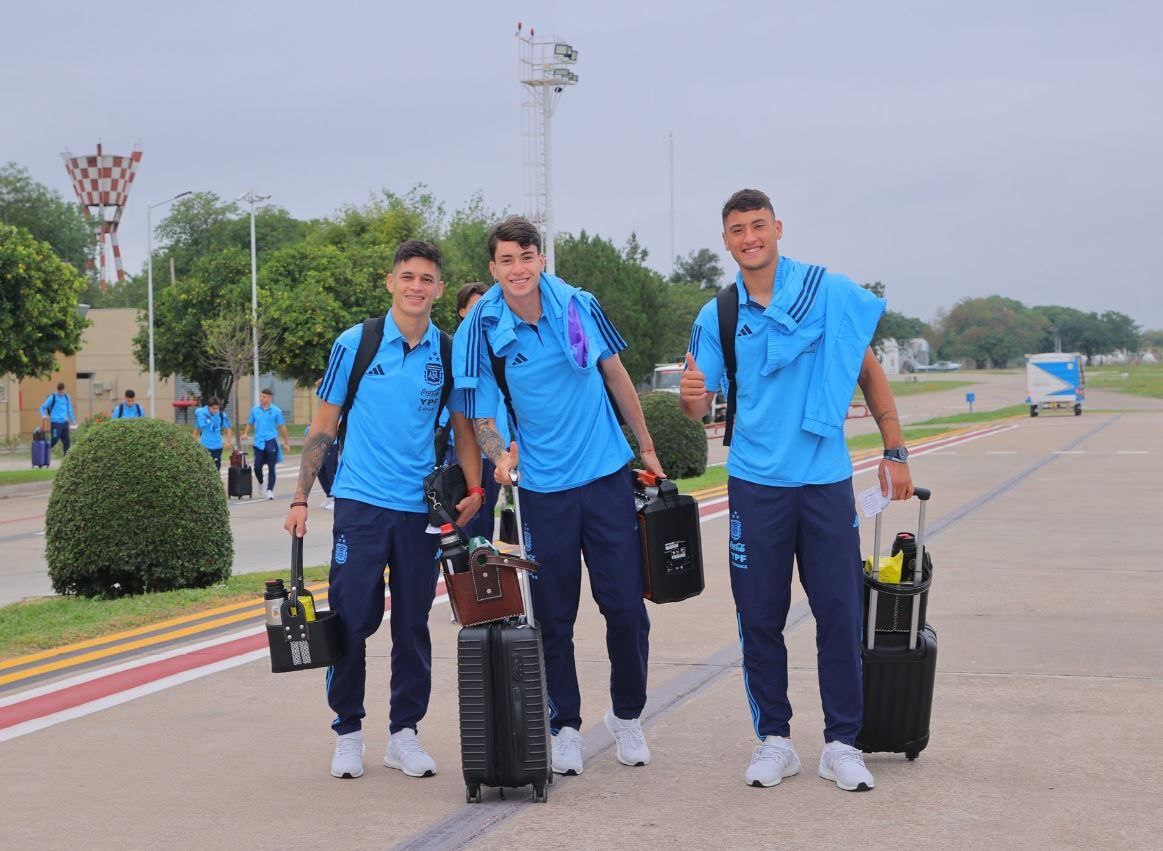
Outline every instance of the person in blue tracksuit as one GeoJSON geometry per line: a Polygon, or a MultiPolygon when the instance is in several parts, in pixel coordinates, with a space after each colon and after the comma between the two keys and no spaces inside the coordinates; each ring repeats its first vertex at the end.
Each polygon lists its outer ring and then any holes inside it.
{"type": "Polygon", "coordinates": [[[244,434],[244,440],[250,438],[252,426],[254,430],[253,452],[255,457],[254,474],[260,486],[264,486],[264,466],[266,471],[264,496],[269,500],[273,500],[276,477],[276,465],[283,459],[282,451],[290,452],[289,438],[282,409],[273,404],[273,391],[265,387],[260,393],[260,403],[251,410],[244,434]]]}
{"type": "MultiPolygon", "coordinates": [[[[399,245],[386,283],[394,298],[384,324],[382,341],[358,385],[347,415],[346,432],[331,495],[335,498],[329,603],[342,622],[346,641],[344,657],[327,672],[326,696],[335,716],[331,726],[337,737],[330,773],[338,779],[362,776],[366,641],[384,620],[385,564],[389,569],[391,653],[390,737],[383,764],[413,778],[434,775],[437,766],[417,739],[417,728],[426,713],[431,689],[431,641],[427,622],[440,572],[435,562],[439,535],[429,532],[422,483],[435,464],[433,432],[445,378],[438,328],[431,322],[432,303],[443,293],[440,251],[430,243],[410,239],[399,245]]],[[[303,449],[298,482],[284,528],[300,537],[306,534],[307,495],[333,446],[349,385],[349,377],[363,332],[362,323],[343,332],[333,345],[326,372],[317,392],[320,402],[303,449]]],[[[479,485],[480,465],[469,458],[463,465],[469,493],[456,507],[458,524],[464,525],[479,510],[483,493],[479,485]]],[[[463,393],[453,392],[448,404],[460,446],[474,447],[473,431],[463,414],[463,393]]]]}
{"type": "Polygon", "coordinates": [[[232,424],[226,412],[221,409],[221,400],[216,397],[211,397],[206,405],[195,410],[195,423],[194,435],[211,456],[217,469],[221,470],[221,459],[225,440],[228,444],[231,434],[232,424]]]}
{"type": "Polygon", "coordinates": [[[495,466],[495,479],[505,484],[520,460],[520,501],[526,554],[540,566],[531,583],[534,607],[542,631],[553,734],[552,770],[563,775],[581,773],[581,704],[574,659],[573,631],[579,602],[582,553],[589,571],[591,590],[606,621],[606,642],[611,665],[611,709],[604,721],[617,743],[618,760],[627,765],[646,765],[651,757],[638,720],[646,699],[649,620],[644,606],[641,555],[629,462],[632,455],[606,391],[608,387],[638,441],[646,467],[662,475],[634,386],[617,354],[626,345],[592,295],[546,273],[538,229],[526,220],[513,216],[495,227],[489,237],[490,270],[498,281],[479,300],[455,333],[453,364],[457,387],[465,390],[466,414],[473,419],[479,444],[495,466]],[[506,449],[493,417],[503,400],[488,355],[491,349],[503,361],[515,415],[513,441],[506,449]]]}
{"type": "MultiPolygon", "coordinates": [[[[890,471],[893,499],[909,499],[913,488],[892,393],[869,345],[885,303],[846,277],[778,254],[782,226],[766,193],[748,188],[732,195],[722,210],[724,244],[738,264],[738,317],[735,329],[737,411],[729,458],[729,564],[743,658],[744,683],[759,744],[744,777],[748,785],[770,787],[801,770],[790,736],[791,707],[787,697],[787,657],[783,634],[790,603],[793,555],[817,625],[818,673],[826,726],[818,774],[846,790],[871,790],[874,781],[854,743],[862,722],[861,652],[863,589],[858,522],[852,488],[852,466],[842,428],[855,383],[859,384],[882,435],[885,451],[879,473],[885,494],[890,471]]],[[[700,420],[725,378],[716,299],[703,306],[694,324],[679,396],[686,415],[700,420]]]]}
{"type": "Polygon", "coordinates": [[[136,402],[135,393],[131,388],[125,391],[123,401],[113,408],[112,419],[124,419],[143,418],[145,415],[142,406],[136,402]]]}
{"type": "Polygon", "coordinates": [[[50,451],[59,441],[62,445],[64,455],[68,453],[70,446],[70,423],[73,428],[77,426],[73,405],[69,396],[65,391],[65,386],[64,382],[58,382],[55,393],[49,395],[40,409],[40,415],[50,421],[51,436],[50,451]]]}

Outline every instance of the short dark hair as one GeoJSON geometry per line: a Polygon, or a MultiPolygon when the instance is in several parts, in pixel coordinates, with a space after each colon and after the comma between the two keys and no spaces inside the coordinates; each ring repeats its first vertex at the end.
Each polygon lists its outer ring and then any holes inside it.
{"type": "Polygon", "coordinates": [[[502,241],[517,243],[523,249],[534,245],[540,254],[542,247],[541,236],[537,227],[527,219],[519,216],[510,216],[493,228],[488,237],[488,248],[490,259],[495,260],[497,244],[502,241]]]}
{"type": "Polygon", "coordinates": [[[775,213],[773,205],[768,195],[761,190],[753,189],[743,189],[734,193],[725,203],[722,210],[722,219],[724,223],[731,212],[744,212],[762,209],[769,210],[774,218],[775,213]]]}
{"type": "Polygon", "coordinates": [[[221,400],[215,396],[211,396],[207,403],[207,407],[212,407],[216,406],[221,407],[221,400]]]}
{"type": "Polygon", "coordinates": [[[259,395],[265,395],[273,397],[273,390],[270,388],[262,388],[259,395]]]}
{"type": "Polygon", "coordinates": [[[420,258],[428,260],[436,265],[438,273],[442,272],[442,257],[439,248],[434,244],[423,240],[409,239],[400,244],[395,253],[393,260],[393,269],[403,262],[413,258],[420,258]]]}
{"type": "Polygon", "coordinates": [[[458,312],[465,309],[471,298],[475,295],[483,296],[488,291],[489,285],[483,282],[472,282],[462,285],[458,291],[456,299],[456,308],[458,312]]]}
{"type": "Polygon", "coordinates": [[[126,398],[135,398],[135,391],[131,389],[127,389],[124,394],[126,398]]]}
{"type": "Polygon", "coordinates": [[[65,383],[63,382],[58,382],[57,387],[56,386],[57,391],[61,391],[65,389],[65,383]]]}

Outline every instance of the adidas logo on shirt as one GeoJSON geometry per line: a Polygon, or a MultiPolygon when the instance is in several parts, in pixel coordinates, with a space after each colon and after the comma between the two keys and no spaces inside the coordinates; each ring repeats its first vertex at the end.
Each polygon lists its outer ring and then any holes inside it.
{"type": "Polygon", "coordinates": [[[742,337],[752,335],[753,333],[752,329],[745,323],[736,336],[742,337]]]}
{"type": "Polygon", "coordinates": [[[371,376],[383,376],[386,374],[381,364],[377,364],[366,372],[365,374],[371,376]]]}
{"type": "Polygon", "coordinates": [[[528,358],[522,353],[517,353],[512,361],[512,365],[515,366],[521,365],[527,362],[528,358]]]}

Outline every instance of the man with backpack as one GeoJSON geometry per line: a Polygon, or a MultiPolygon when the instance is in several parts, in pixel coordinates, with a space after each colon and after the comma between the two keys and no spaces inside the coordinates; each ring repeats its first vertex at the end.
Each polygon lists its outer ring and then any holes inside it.
{"type": "Polygon", "coordinates": [[[273,403],[273,390],[264,387],[260,393],[260,403],[251,410],[244,432],[243,439],[248,440],[254,427],[254,474],[260,485],[265,487],[264,494],[267,500],[273,500],[276,477],[276,465],[284,459],[279,442],[280,436],[282,450],[291,451],[283,410],[273,403]],[[268,468],[264,484],[264,467],[268,468]]]}
{"type": "Polygon", "coordinates": [[[62,445],[64,454],[67,455],[70,447],[70,425],[76,429],[77,424],[71,399],[65,391],[65,386],[64,382],[58,382],[55,393],[49,395],[40,409],[41,417],[49,420],[51,432],[50,452],[59,441],[62,445]]]}
{"type": "Polygon", "coordinates": [[[643,574],[632,479],[627,463],[634,457],[617,419],[619,409],[636,436],[645,467],[662,475],[636,390],[617,354],[627,346],[592,295],[546,272],[538,228],[527,220],[513,216],[495,227],[489,235],[490,270],[498,281],[478,301],[456,332],[453,358],[457,388],[464,388],[467,413],[474,421],[478,442],[495,466],[496,481],[507,484],[510,470],[519,468],[522,517],[526,554],[540,566],[530,585],[542,634],[553,740],[552,769],[567,776],[582,773],[581,701],[575,664],[573,634],[580,596],[581,558],[584,552],[592,593],[606,621],[606,643],[611,665],[611,707],[603,721],[617,743],[617,760],[628,766],[645,766],[652,759],[639,720],[647,692],[649,621],[643,601],[643,574]],[[507,403],[514,440],[507,448],[501,441],[495,418],[501,400],[507,403]]]}
{"type": "MultiPolygon", "coordinates": [[[[366,639],[376,632],[384,616],[385,564],[389,569],[391,653],[390,739],[383,764],[413,778],[433,775],[437,766],[417,739],[417,728],[426,713],[431,689],[431,640],[427,623],[439,573],[437,565],[438,535],[430,532],[422,482],[437,464],[434,431],[443,408],[448,405],[458,445],[475,449],[475,438],[463,412],[463,393],[451,389],[451,340],[431,322],[432,304],[443,292],[440,251],[434,244],[410,239],[399,246],[385,284],[394,298],[388,315],[351,327],[336,339],[318,395],[320,399],[301,458],[299,480],[284,527],[294,535],[305,536],[309,493],[338,435],[341,449],[340,462],[331,493],[335,501],[329,602],[343,624],[347,648],[341,660],[328,671],[325,694],[335,717],[330,727],[338,735],[330,772],[339,779],[363,775],[366,639]]],[[[457,522],[464,526],[481,506],[479,451],[470,451],[462,463],[469,494],[456,505],[457,522]]]]}
{"type": "Polygon", "coordinates": [[[115,407],[112,414],[112,419],[127,419],[140,418],[144,417],[144,411],[141,405],[135,402],[135,391],[131,389],[126,389],[124,396],[124,400],[115,407]]]}
{"type": "Polygon", "coordinates": [[[230,441],[232,425],[228,416],[221,408],[221,400],[216,397],[210,397],[207,405],[195,410],[195,418],[196,422],[194,434],[199,440],[202,446],[207,449],[213,460],[217,469],[221,470],[221,460],[224,443],[230,441]]]}
{"type": "Polygon", "coordinates": [[[744,683],[759,744],[744,775],[748,786],[772,787],[801,770],[790,736],[791,707],[787,695],[787,657],[783,631],[790,605],[793,556],[817,625],[818,674],[826,727],[818,774],[847,791],[871,790],[874,781],[854,743],[862,725],[861,653],[863,590],[858,521],[852,487],[852,465],[842,427],[857,382],[881,431],[885,450],[879,473],[882,491],[896,499],[908,499],[914,491],[893,398],[886,378],[869,346],[885,302],[846,277],[778,254],[782,226],[766,193],[748,188],[732,195],[722,210],[724,244],[740,267],[736,282],[703,307],[695,321],[679,394],[685,414],[701,420],[717,388],[728,385],[728,417],[724,442],[729,445],[729,565],[743,656],[744,683]]]}

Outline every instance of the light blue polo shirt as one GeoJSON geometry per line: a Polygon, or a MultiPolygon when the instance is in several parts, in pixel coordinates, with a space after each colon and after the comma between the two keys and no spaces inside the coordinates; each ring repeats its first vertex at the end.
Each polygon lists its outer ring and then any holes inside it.
{"type": "Polygon", "coordinates": [[[204,448],[217,450],[223,448],[222,430],[232,428],[231,422],[225,411],[220,409],[217,415],[211,413],[208,406],[204,406],[195,410],[196,425],[200,432],[200,442],[204,448]]]}
{"type": "MultiPolygon", "coordinates": [[[[517,420],[511,427],[519,449],[519,465],[522,487],[536,492],[558,492],[583,485],[610,474],[627,464],[633,455],[612,410],[600,368],[578,371],[567,360],[566,347],[554,336],[563,324],[551,301],[542,294],[542,315],[535,326],[514,315],[502,298],[498,310],[510,314],[517,342],[507,350],[505,374],[517,420]]],[[[466,406],[470,412],[505,412],[504,401],[492,371],[487,348],[481,347],[478,387],[464,390],[466,406]]],[[[600,334],[599,362],[626,347],[594,299],[593,304],[611,335],[600,334]]],[[[457,330],[457,337],[468,336],[472,328],[467,321],[457,330]]]]}
{"type": "Polygon", "coordinates": [[[128,404],[123,401],[114,407],[112,415],[112,419],[123,419],[144,418],[144,411],[140,403],[136,403],[128,404]]]}
{"type": "MultiPolygon", "coordinates": [[[[812,386],[811,378],[825,325],[826,286],[858,285],[840,276],[824,275],[821,281],[797,280],[791,287],[787,286],[788,271],[795,261],[781,257],[778,266],[770,310],[750,299],[740,274],[737,278],[739,309],[735,335],[738,393],[734,429],[727,464],[730,475],[752,483],[780,487],[836,483],[852,476],[851,458],[842,431],[835,437],[820,437],[801,428],[809,393],[822,391],[812,386]],[[790,332],[772,317],[789,314],[798,317],[798,326],[790,332]],[[769,361],[776,366],[767,376],[761,372],[769,361]],[[789,350],[797,353],[788,361],[783,353],[789,350]]],[[[721,388],[726,393],[727,383],[719,336],[717,300],[713,299],[702,307],[694,323],[689,349],[706,378],[707,389],[721,388]]]]}
{"type": "Polygon", "coordinates": [[[51,423],[63,423],[76,420],[73,410],[71,400],[68,394],[52,393],[46,399],[40,410],[42,416],[50,417],[51,423]]]}
{"type": "MultiPolygon", "coordinates": [[[[435,468],[434,439],[436,412],[444,382],[439,330],[431,321],[421,342],[410,351],[390,311],[385,321],[383,340],[362,379],[350,411],[342,453],[331,495],[400,511],[426,512],[421,482],[435,468]]],[[[334,344],[325,376],[316,394],[324,401],[342,407],[346,396],[348,380],[362,333],[362,322],[342,333],[334,344]]],[[[463,413],[463,392],[453,390],[447,407],[463,413]]]]}
{"type": "Polygon", "coordinates": [[[268,409],[264,410],[261,405],[255,406],[250,412],[248,423],[254,427],[254,445],[260,449],[270,440],[278,440],[279,435],[277,426],[285,424],[284,415],[280,408],[272,403],[268,409]]]}

